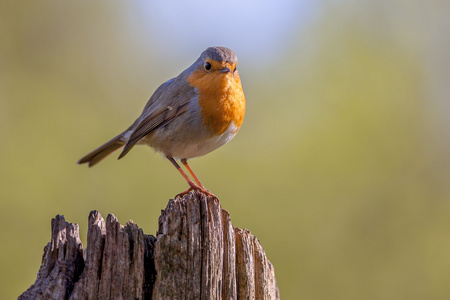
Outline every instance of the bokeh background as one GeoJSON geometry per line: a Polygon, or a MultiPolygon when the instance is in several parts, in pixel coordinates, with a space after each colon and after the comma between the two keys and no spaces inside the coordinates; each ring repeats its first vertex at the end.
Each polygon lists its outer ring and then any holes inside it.
{"type": "Polygon", "coordinates": [[[91,169],[75,164],[80,157],[125,129],[138,115],[149,97],[160,84],[188,67],[207,46],[220,45],[231,47],[239,57],[239,68],[247,100],[247,115],[240,132],[231,143],[204,157],[190,162],[206,186],[220,197],[223,207],[229,211],[235,226],[248,229],[258,237],[274,267],[282,299],[450,299],[450,53],[450,1],[386,1],[352,0],[330,1],[153,1],[22,1],[2,0],[0,4],[0,225],[0,299],[14,299],[34,282],[40,263],[43,248],[50,238],[50,219],[62,213],[69,222],[78,223],[85,243],[88,213],[95,208],[103,214],[114,213],[123,224],[131,218],[148,234],[155,234],[159,214],[171,197],[188,187],[170,163],[147,147],[136,147],[124,160],[116,161],[117,154],[91,169]]]}

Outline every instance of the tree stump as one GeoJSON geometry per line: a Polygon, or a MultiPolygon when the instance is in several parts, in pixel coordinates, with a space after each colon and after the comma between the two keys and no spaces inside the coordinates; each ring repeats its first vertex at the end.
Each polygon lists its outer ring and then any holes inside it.
{"type": "Polygon", "coordinates": [[[18,298],[21,299],[280,299],[279,293],[274,274],[274,270],[257,238],[245,229],[233,228],[228,211],[222,209],[218,199],[193,191],[182,197],[171,200],[159,218],[159,226],[156,237],[146,234],[131,220],[123,226],[114,215],[109,214],[105,222],[98,211],[92,211],[89,216],[87,247],[83,257],[83,246],[79,237],[78,225],[65,222],[64,216],[58,215],[52,220],[52,239],[45,247],[41,265],[35,283],[18,298]]]}

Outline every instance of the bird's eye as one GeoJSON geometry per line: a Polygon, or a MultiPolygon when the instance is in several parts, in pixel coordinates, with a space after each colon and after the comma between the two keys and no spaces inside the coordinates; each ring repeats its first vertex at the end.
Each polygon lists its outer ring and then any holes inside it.
{"type": "Polygon", "coordinates": [[[212,67],[210,63],[208,62],[206,62],[204,66],[205,70],[209,71],[210,69],[211,71],[211,67],[212,67]]]}

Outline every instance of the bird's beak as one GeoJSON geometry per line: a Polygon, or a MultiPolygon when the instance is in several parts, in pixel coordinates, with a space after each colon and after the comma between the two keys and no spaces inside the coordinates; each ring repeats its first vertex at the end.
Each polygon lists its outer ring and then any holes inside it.
{"type": "Polygon", "coordinates": [[[219,70],[221,73],[226,73],[231,72],[230,68],[226,67],[223,68],[219,70]]]}

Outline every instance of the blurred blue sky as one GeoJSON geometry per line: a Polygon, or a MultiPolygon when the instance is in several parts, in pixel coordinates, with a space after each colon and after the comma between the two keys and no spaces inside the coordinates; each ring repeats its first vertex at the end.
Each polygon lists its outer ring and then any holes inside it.
{"type": "Polygon", "coordinates": [[[139,1],[130,12],[129,16],[131,23],[138,27],[147,24],[145,32],[136,27],[135,32],[142,32],[139,37],[151,43],[157,41],[159,47],[153,47],[157,51],[166,53],[170,49],[188,48],[197,55],[198,49],[214,45],[228,46],[236,51],[242,57],[252,60],[259,60],[268,54],[272,55],[286,51],[286,45],[298,31],[301,26],[311,20],[318,8],[318,2],[308,1],[258,1],[254,0],[248,1],[239,1],[235,0],[223,2],[216,2],[203,0],[186,2],[178,1],[139,1]],[[139,22],[133,22],[136,18],[140,18],[139,22]]]}

